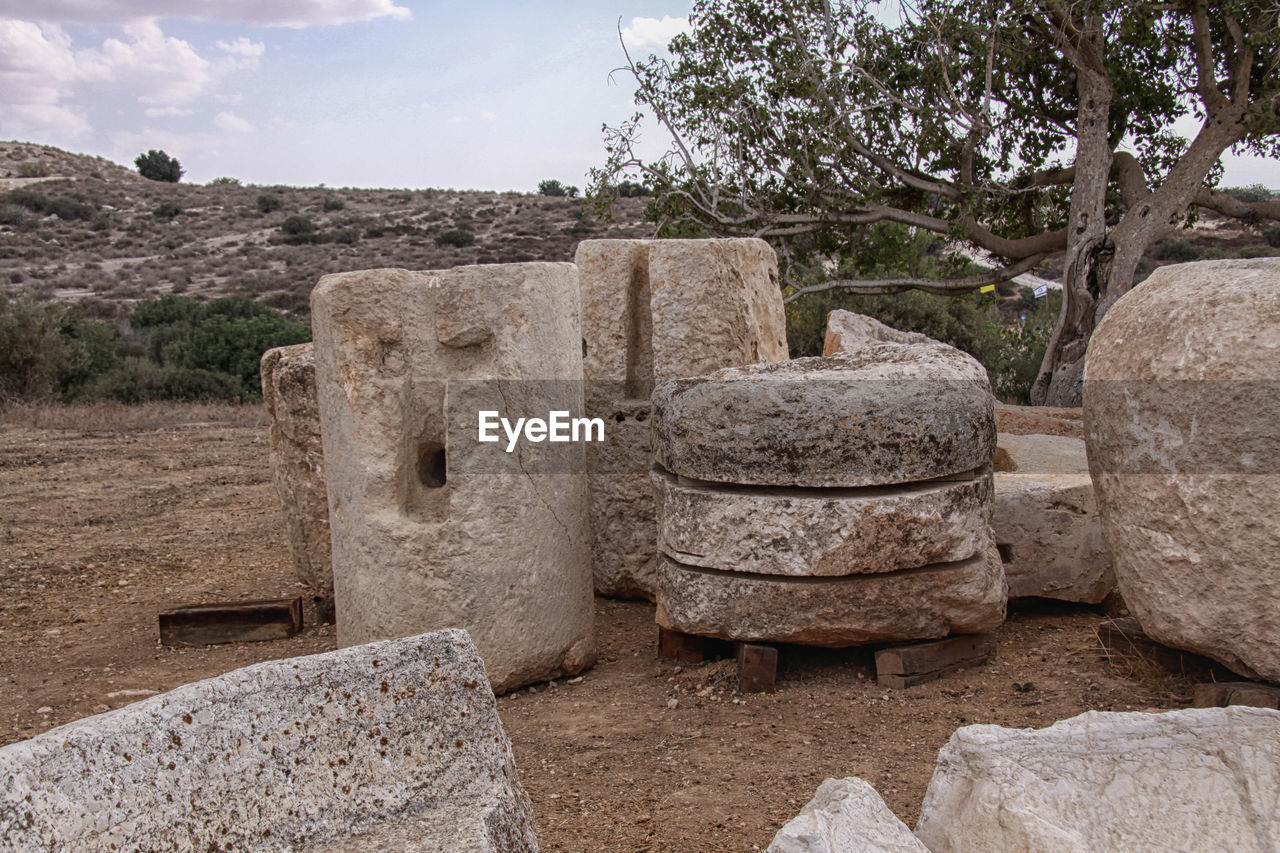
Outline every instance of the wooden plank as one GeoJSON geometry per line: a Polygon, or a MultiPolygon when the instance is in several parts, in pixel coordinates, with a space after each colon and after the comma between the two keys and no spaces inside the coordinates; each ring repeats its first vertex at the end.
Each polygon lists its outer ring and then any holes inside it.
{"type": "Polygon", "coordinates": [[[1200,684],[1196,686],[1192,705],[1199,708],[1222,707],[1233,705],[1259,707],[1280,710],[1280,688],[1274,686],[1252,682],[1219,682],[1200,684]]]}
{"type": "Polygon", "coordinates": [[[986,663],[994,650],[994,640],[991,634],[955,636],[938,641],[881,649],[875,655],[878,685],[889,687],[901,688],[928,682],[957,670],[986,663]]]}
{"type": "Polygon", "coordinates": [[[162,646],[188,646],[283,639],[294,636],[302,627],[302,599],[297,598],[214,603],[185,606],[164,610],[159,615],[159,630],[162,646]]]}
{"type": "Polygon", "coordinates": [[[775,690],[778,653],[777,647],[745,643],[738,644],[737,658],[739,673],[739,688],[741,693],[771,692],[775,690]]]}
{"type": "Polygon", "coordinates": [[[683,663],[696,663],[704,660],[705,652],[705,640],[702,636],[691,635],[659,627],[659,657],[676,660],[683,663]]]}

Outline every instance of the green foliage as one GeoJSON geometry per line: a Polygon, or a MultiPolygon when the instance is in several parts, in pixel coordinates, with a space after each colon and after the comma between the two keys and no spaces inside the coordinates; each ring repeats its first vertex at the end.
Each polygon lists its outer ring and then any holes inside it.
{"type": "Polygon", "coordinates": [[[282,222],[280,228],[285,234],[292,235],[308,234],[313,232],[317,229],[315,225],[309,218],[299,215],[291,215],[282,222]]]}
{"type": "Polygon", "coordinates": [[[1151,255],[1158,260],[1177,262],[1187,262],[1199,259],[1202,254],[1200,250],[1188,241],[1182,240],[1168,239],[1158,243],[1151,249],[1151,255]]]}
{"type": "Polygon", "coordinates": [[[0,206],[0,225],[7,225],[17,227],[24,225],[29,220],[29,214],[26,208],[15,204],[5,204],[0,206]]]}
{"type": "Polygon", "coordinates": [[[1280,248],[1280,227],[1265,229],[1262,234],[1264,242],[1268,245],[1272,247],[1280,248]]]}
{"type": "Polygon", "coordinates": [[[48,197],[29,189],[21,189],[10,192],[6,198],[7,205],[19,207],[38,214],[47,215],[52,214],[63,220],[92,220],[96,214],[96,209],[93,205],[76,199],[65,197],[48,197]]]}
{"type": "Polygon", "coordinates": [[[647,197],[652,195],[652,191],[646,186],[640,183],[628,180],[624,180],[617,185],[615,189],[617,196],[622,197],[647,197]]]}
{"type": "Polygon", "coordinates": [[[162,150],[152,150],[140,155],[135,159],[135,165],[139,173],[145,178],[156,181],[176,183],[180,181],[183,171],[178,160],[168,155],[162,150]]]}
{"type": "Polygon", "coordinates": [[[172,202],[162,202],[151,212],[156,219],[171,220],[183,213],[182,207],[172,202]]]}
{"type": "Polygon", "coordinates": [[[538,186],[538,194],[545,196],[576,198],[580,190],[575,186],[562,184],[559,180],[553,179],[548,179],[540,182],[538,186]]]}
{"type": "Polygon", "coordinates": [[[220,176],[209,181],[208,186],[241,186],[241,181],[237,178],[226,176],[220,176]]]}
{"type": "Polygon", "coordinates": [[[1244,187],[1235,187],[1225,188],[1221,191],[1238,201],[1249,203],[1268,201],[1272,199],[1273,195],[1272,191],[1260,182],[1244,187]]]}
{"type": "Polygon", "coordinates": [[[466,247],[472,245],[476,242],[476,238],[474,234],[468,231],[460,229],[451,229],[443,232],[436,236],[435,241],[438,245],[445,245],[457,247],[466,247]]]}
{"type": "Polygon", "coordinates": [[[39,178],[48,177],[51,173],[49,168],[45,163],[37,161],[28,161],[17,164],[17,177],[22,178],[39,178]]]}
{"type": "Polygon", "coordinates": [[[309,328],[249,299],[223,299],[205,303],[174,295],[139,302],[125,322],[109,323],[88,318],[81,309],[54,302],[41,303],[10,299],[0,292],[0,401],[56,397],[69,401],[112,399],[128,402],[162,399],[196,400],[201,399],[242,400],[260,397],[259,361],[263,352],[270,348],[309,341],[309,328]]]}
{"type": "Polygon", "coordinates": [[[343,210],[345,207],[345,202],[340,198],[333,196],[329,196],[324,199],[322,207],[325,212],[343,210]]]}
{"type": "Polygon", "coordinates": [[[265,213],[269,213],[283,208],[283,200],[278,196],[273,194],[265,193],[257,196],[256,205],[260,212],[265,213]]]}

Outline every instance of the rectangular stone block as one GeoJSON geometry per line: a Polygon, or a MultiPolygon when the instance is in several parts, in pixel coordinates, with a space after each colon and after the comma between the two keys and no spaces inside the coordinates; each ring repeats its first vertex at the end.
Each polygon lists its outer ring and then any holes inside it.
{"type": "Polygon", "coordinates": [[[309,656],[263,663],[181,687],[111,712],[80,720],[0,750],[0,849],[78,851],[443,850],[530,853],[538,849],[531,807],[517,777],[514,761],[479,654],[465,632],[455,629],[309,656]],[[443,847],[380,844],[417,825],[432,827],[430,832],[414,831],[413,839],[447,839],[443,847]]]}
{"type": "Polygon", "coordinates": [[[289,599],[278,599],[202,604],[178,607],[161,611],[158,618],[161,645],[169,646],[189,646],[283,639],[294,636],[302,627],[302,602],[300,597],[289,599]]]}

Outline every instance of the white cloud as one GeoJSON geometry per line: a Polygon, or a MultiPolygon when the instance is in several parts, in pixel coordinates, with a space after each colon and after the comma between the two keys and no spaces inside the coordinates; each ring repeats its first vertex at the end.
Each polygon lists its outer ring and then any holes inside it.
{"type": "Polygon", "coordinates": [[[623,28],[621,32],[622,40],[627,47],[634,48],[654,47],[665,48],[675,35],[689,31],[688,17],[677,17],[665,16],[661,19],[641,17],[634,17],[629,26],[623,28]]]}
{"type": "Polygon", "coordinates": [[[231,133],[253,133],[256,129],[253,124],[243,118],[236,115],[230,112],[220,112],[214,118],[214,125],[220,130],[231,133]]]}
{"type": "Polygon", "coordinates": [[[193,109],[171,106],[168,107],[150,107],[145,110],[145,115],[150,118],[169,117],[181,117],[193,115],[193,109]]]}
{"type": "Polygon", "coordinates": [[[0,17],[37,18],[43,22],[116,24],[163,18],[297,28],[335,25],[372,20],[384,17],[407,21],[411,16],[409,8],[396,5],[395,0],[189,0],[180,4],[167,0],[41,0],[36,11],[31,0],[0,0],[0,17]]]}
{"type": "Polygon", "coordinates": [[[261,42],[254,42],[245,37],[240,37],[231,42],[220,40],[216,41],[216,46],[225,53],[250,58],[261,57],[265,52],[265,45],[261,42]]]}

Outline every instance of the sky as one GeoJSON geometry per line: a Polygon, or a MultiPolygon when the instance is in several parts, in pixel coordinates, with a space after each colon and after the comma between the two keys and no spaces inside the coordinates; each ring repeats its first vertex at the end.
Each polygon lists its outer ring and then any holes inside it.
{"type": "MultiPolygon", "coordinates": [[[[640,55],[659,50],[685,25],[691,0],[573,0],[437,2],[398,0],[18,0],[0,0],[0,138],[39,142],[128,164],[142,151],[158,147],[181,160],[188,181],[205,182],[221,175],[260,184],[477,189],[533,191],[544,178],[585,187],[587,171],[604,160],[601,124],[617,124],[633,112],[631,82],[625,73],[611,73],[625,62],[619,38],[640,55]]],[[[1280,184],[1275,161],[1229,157],[1224,185],[1280,184]]],[[[649,153],[661,153],[663,140],[650,124],[649,153]]]]}

